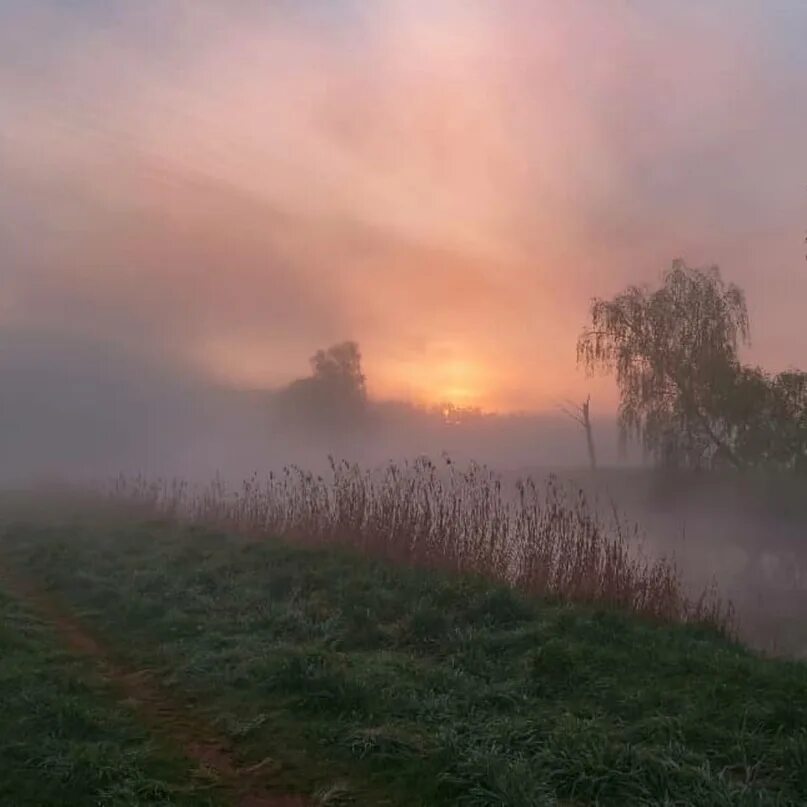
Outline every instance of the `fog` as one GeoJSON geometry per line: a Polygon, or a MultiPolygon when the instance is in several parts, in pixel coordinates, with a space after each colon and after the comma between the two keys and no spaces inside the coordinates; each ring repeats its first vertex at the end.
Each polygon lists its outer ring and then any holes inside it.
{"type": "MultiPolygon", "coordinates": [[[[461,422],[451,422],[442,412],[399,401],[369,401],[349,423],[330,418],[339,400],[326,400],[303,418],[277,410],[284,387],[244,391],[225,387],[169,361],[158,363],[108,342],[103,344],[39,333],[6,332],[0,342],[0,478],[8,482],[51,476],[98,482],[118,472],[207,480],[217,472],[237,481],[255,472],[266,473],[293,462],[319,469],[330,455],[371,464],[423,455],[448,453],[459,461],[474,460],[507,469],[529,466],[574,466],[588,461],[580,427],[560,413],[498,415],[469,412],[461,422]]],[[[616,458],[616,434],[614,421],[603,421],[594,427],[603,435],[603,459],[616,458]]],[[[304,378],[311,370],[303,365],[299,375],[304,378]]]]}
{"type": "Polygon", "coordinates": [[[630,282],[651,282],[678,255],[695,265],[717,263],[748,292],[755,326],[752,356],[772,369],[798,365],[807,348],[804,329],[795,328],[807,290],[802,244],[807,166],[803,145],[807,75],[799,32],[807,22],[802,3],[780,0],[763,8],[749,0],[688,4],[667,2],[480,2],[401,0],[237,4],[162,0],[146,5],[6,0],[0,14],[0,251],[0,321],[7,327],[79,336],[177,362],[224,385],[246,388],[281,386],[297,376],[313,349],[349,338],[361,343],[372,396],[436,405],[446,400],[496,411],[552,410],[557,398],[594,396],[601,408],[617,403],[611,383],[587,380],[574,367],[574,344],[592,295],[608,295],[630,282]]]}
{"type": "Polygon", "coordinates": [[[763,651],[807,657],[807,494],[805,479],[760,475],[743,478],[732,475],[690,474],[669,474],[645,469],[604,472],[593,479],[587,473],[571,472],[567,476],[607,508],[615,504],[631,523],[638,525],[642,544],[650,557],[673,557],[692,593],[714,583],[735,608],[737,629],[741,638],[763,651]]]}
{"type": "Polygon", "coordinates": [[[112,345],[15,332],[4,336],[0,353],[0,483],[6,486],[62,481],[102,484],[118,473],[184,478],[202,485],[218,474],[233,486],[254,473],[267,474],[291,463],[324,473],[329,455],[372,466],[425,454],[435,457],[446,454],[461,465],[473,461],[487,464],[501,474],[507,486],[526,474],[540,480],[553,473],[570,486],[583,489],[596,508],[607,515],[614,506],[628,525],[637,525],[642,549],[651,557],[673,557],[693,594],[714,581],[736,608],[740,636],[767,651],[807,656],[807,510],[804,481],[766,476],[745,478],[707,474],[671,475],[645,468],[637,451],[626,458],[619,456],[615,420],[596,418],[593,427],[601,468],[596,474],[589,471],[584,435],[579,425],[562,413],[491,415],[425,409],[402,401],[369,401],[358,419],[347,423],[309,412],[292,416],[278,404],[287,388],[246,391],[223,387],[169,363],[157,364],[112,345]]]}
{"type": "Polygon", "coordinates": [[[652,553],[675,555],[693,587],[714,576],[743,616],[747,638],[804,652],[807,509],[801,483],[693,478],[675,482],[648,471],[637,451],[625,458],[617,452],[616,391],[612,379],[586,376],[575,364],[575,343],[593,295],[611,295],[630,283],[650,283],[679,254],[696,264],[715,262],[748,292],[754,329],[748,357],[774,371],[806,363],[807,331],[802,326],[807,283],[804,259],[807,64],[803,42],[807,11],[801,2],[722,0],[707,4],[663,2],[373,2],[240,3],[236,9],[209,2],[128,4],[9,1],[0,8],[0,480],[9,485],[48,479],[101,481],[119,472],[204,480],[219,472],[232,481],[293,463],[323,469],[329,454],[371,465],[426,453],[489,464],[505,475],[559,473],[638,520],[652,553]],[[310,378],[309,356],[344,339],[360,344],[368,397],[355,417],[336,417],[332,400],[299,411],[294,380],[310,378]],[[595,441],[602,472],[592,479],[582,428],[559,410],[592,396],[595,441]]]}

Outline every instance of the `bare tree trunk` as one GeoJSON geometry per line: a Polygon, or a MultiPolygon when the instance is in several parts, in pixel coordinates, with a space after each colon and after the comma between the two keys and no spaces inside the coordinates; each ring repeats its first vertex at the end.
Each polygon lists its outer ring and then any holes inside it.
{"type": "Polygon", "coordinates": [[[597,468],[597,464],[595,447],[590,417],[590,395],[585,402],[578,407],[570,402],[568,405],[561,405],[560,408],[567,416],[574,420],[582,426],[586,436],[587,448],[590,465],[592,472],[596,472],[597,468]]]}
{"type": "Polygon", "coordinates": [[[590,396],[581,407],[582,415],[582,424],[585,431],[590,465],[592,472],[596,472],[597,468],[597,464],[595,447],[590,417],[590,396]]]}

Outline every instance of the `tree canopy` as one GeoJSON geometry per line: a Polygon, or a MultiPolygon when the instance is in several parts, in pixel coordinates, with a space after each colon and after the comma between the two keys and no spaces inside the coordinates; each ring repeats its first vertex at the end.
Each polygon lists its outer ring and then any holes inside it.
{"type": "Polygon", "coordinates": [[[358,344],[353,341],[346,341],[318,351],[311,357],[312,377],[319,385],[332,388],[337,393],[362,401],[366,396],[366,380],[361,368],[361,355],[358,344]]]}
{"type": "Polygon", "coordinates": [[[318,351],[310,358],[312,372],[310,376],[294,381],[279,394],[277,402],[278,411],[287,423],[295,423],[309,430],[332,432],[356,428],[362,424],[366,417],[367,401],[365,377],[362,371],[360,349],[356,342],[346,341],[318,351]]]}
{"type": "Polygon", "coordinates": [[[724,282],[717,267],[702,269],[689,267],[678,259],[664,275],[661,286],[655,290],[633,286],[609,300],[593,299],[590,326],[583,331],[577,345],[578,359],[589,371],[603,370],[615,374],[620,395],[619,422],[622,444],[636,438],[659,464],[695,468],[729,465],[738,468],[766,464],[801,470],[807,463],[807,375],[794,370],[772,377],[759,368],[741,365],[738,349],[749,340],[750,330],[745,296],[738,286],[724,282]]]}

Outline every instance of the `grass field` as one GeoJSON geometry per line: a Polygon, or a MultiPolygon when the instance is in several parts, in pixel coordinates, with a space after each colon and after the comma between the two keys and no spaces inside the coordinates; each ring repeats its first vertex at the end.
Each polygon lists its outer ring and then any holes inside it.
{"type": "Polygon", "coordinates": [[[0,587],[0,804],[18,807],[44,807],[48,805],[212,805],[220,803],[207,793],[211,789],[192,777],[188,762],[178,750],[157,744],[124,706],[118,703],[107,682],[101,679],[92,665],[66,651],[50,627],[0,587]]]}
{"type": "MultiPolygon", "coordinates": [[[[46,526],[8,526],[0,543],[0,557],[13,574],[33,582],[81,622],[124,668],[148,670],[161,689],[225,738],[238,765],[247,771],[257,764],[277,792],[309,794],[311,804],[462,805],[802,805],[807,803],[807,665],[763,659],[707,629],[659,624],[610,610],[542,602],[478,579],[391,565],[344,549],[305,549],[274,541],[249,541],[209,529],[111,519],[46,526]]],[[[25,686],[28,696],[13,694],[2,715],[3,804],[200,804],[227,794],[175,790],[196,780],[171,752],[148,741],[135,713],[111,699],[102,684],[74,683],[87,665],[54,648],[55,636],[5,597],[1,638],[14,664],[3,664],[4,698],[25,686]],[[51,800],[49,787],[64,793],[115,794],[114,798],[51,800]]]]}

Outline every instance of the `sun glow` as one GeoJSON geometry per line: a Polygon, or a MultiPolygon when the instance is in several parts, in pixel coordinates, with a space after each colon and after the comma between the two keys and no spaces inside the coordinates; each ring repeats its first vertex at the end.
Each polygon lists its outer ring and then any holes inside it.
{"type": "Polygon", "coordinates": [[[469,359],[453,358],[449,360],[436,361],[432,364],[427,364],[420,369],[416,383],[416,398],[425,405],[436,407],[452,406],[461,408],[486,407],[490,405],[492,394],[490,379],[483,366],[469,359]]]}

